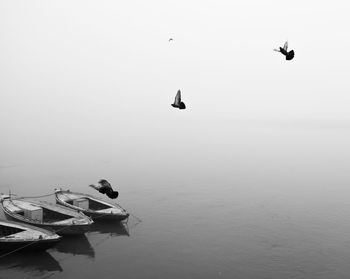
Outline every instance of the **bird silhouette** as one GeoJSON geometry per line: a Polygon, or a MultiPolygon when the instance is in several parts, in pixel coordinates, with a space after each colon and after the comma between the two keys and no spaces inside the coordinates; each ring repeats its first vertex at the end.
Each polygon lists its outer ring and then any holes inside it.
{"type": "Polygon", "coordinates": [[[106,180],[105,179],[101,179],[98,183],[100,184],[96,186],[96,185],[93,184],[89,185],[91,187],[95,189],[100,192],[100,193],[105,194],[110,198],[112,199],[116,199],[117,198],[119,194],[118,191],[114,191],[112,188],[111,184],[106,180]]]}
{"type": "Polygon", "coordinates": [[[279,49],[275,49],[273,50],[281,53],[286,56],[286,60],[291,60],[293,59],[295,54],[294,55],[294,50],[288,51],[288,40],[284,45],[284,47],[279,47],[279,49]]]}
{"type": "Polygon", "coordinates": [[[169,38],[168,42],[169,40],[169,42],[174,40],[172,39],[174,38],[169,38]]]}
{"type": "Polygon", "coordinates": [[[185,104],[181,101],[181,92],[182,91],[178,90],[173,104],[171,104],[173,107],[181,109],[185,109],[186,108],[185,104]]]}

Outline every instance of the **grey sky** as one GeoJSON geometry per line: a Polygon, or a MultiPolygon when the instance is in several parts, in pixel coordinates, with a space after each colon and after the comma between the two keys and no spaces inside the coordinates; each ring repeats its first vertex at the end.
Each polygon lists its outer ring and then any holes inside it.
{"type": "Polygon", "coordinates": [[[63,142],[80,144],[82,139],[93,142],[97,139],[103,142],[103,135],[137,145],[139,139],[147,135],[152,143],[163,133],[171,131],[168,125],[186,125],[187,129],[204,125],[211,129],[219,123],[236,119],[279,119],[290,118],[349,119],[350,58],[347,54],[350,47],[348,1],[133,1],[1,1],[0,3],[0,122],[2,133],[2,152],[10,146],[20,154],[21,149],[16,147],[40,142],[44,144],[59,139],[62,146],[63,142]],[[295,49],[296,55],[294,61],[287,61],[272,49],[282,45],[288,38],[290,49],[295,49]],[[188,108],[184,111],[175,110],[170,106],[178,89],[182,89],[182,97],[188,108]],[[168,37],[173,37],[174,41],[169,44],[168,37]]]}

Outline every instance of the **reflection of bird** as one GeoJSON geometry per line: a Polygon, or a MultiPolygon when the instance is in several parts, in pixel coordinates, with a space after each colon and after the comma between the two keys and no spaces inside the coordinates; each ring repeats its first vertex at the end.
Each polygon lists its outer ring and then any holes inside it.
{"type": "Polygon", "coordinates": [[[181,92],[182,91],[178,90],[173,104],[171,104],[173,107],[181,109],[185,109],[186,108],[185,104],[181,101],[181,92]]]}
{"type": "Polygon", "coordinates": [[[286,56],[286,60],[292,60],[294,57],[294,50],[292,50],[288,52],[288,40],[284,45],[283,49],[281,46],[279,49],[274,49],[274,51],[280,52],[284,55],[286,56]]]}
{"type": "Polygon", "coordinates": [[[169,40],[169,42],[174,40],[172,39],[174,38],[169,38],[168,42],[169,40]]]}

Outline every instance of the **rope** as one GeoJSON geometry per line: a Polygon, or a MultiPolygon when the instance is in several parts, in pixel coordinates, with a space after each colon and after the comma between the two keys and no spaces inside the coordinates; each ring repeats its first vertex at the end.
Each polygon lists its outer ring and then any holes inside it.
{"type": "Polygon", "coordinates": [[[39,238],[38,240],[36,240],[23,246],[9,252],[1,255],[0,254],[0,258],[2,258],[9,255],[14,253],[20,250],[24,249],[29,246],[36,243],[36,242],[40,240],[39,238]]]}

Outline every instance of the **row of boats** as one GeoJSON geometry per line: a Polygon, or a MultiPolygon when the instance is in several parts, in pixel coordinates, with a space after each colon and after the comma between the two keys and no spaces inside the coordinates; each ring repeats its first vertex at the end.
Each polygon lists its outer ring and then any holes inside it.
{"type": "Polygon", "coordinates": [[[90,227],[94,222],[101,221],[112,221],[119,222],[129,218],[129,213],[119,205],[110,203],[96,197],[86,194],[68,191],[70,190],[55,189],[54,196],[55,194],[56,204],[49,203],[44,201],[30,200],[23,198],[14,198],[9,195],[0,195],[0,205],[8,220],[0,220],[0,251],[33,250],[43,250],[51,247],[60,240],[63,235],[74,235],[83,234],[88,231],[90,227]]]}

